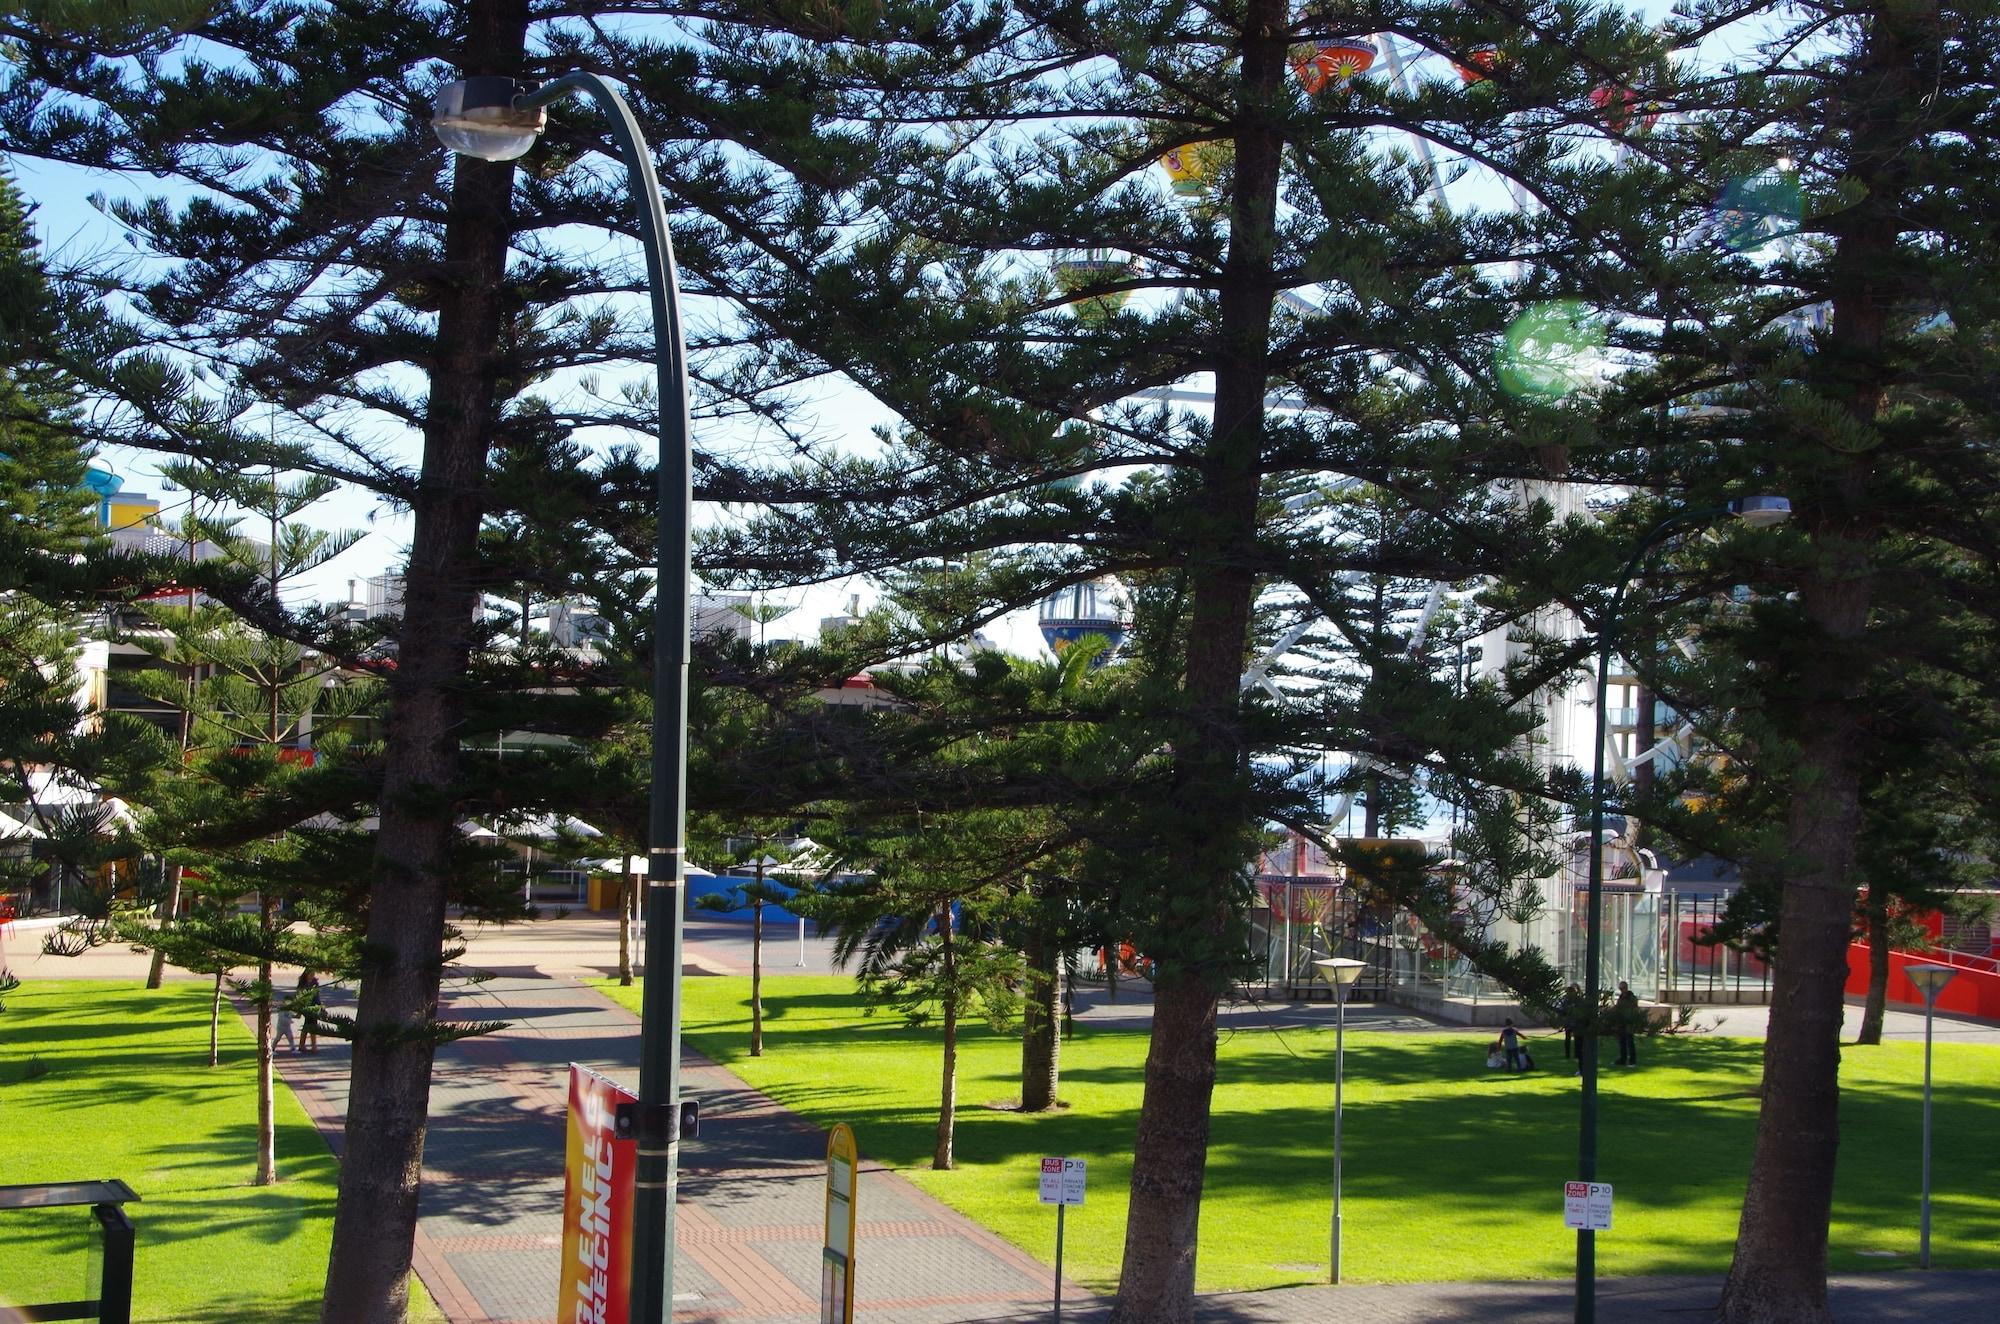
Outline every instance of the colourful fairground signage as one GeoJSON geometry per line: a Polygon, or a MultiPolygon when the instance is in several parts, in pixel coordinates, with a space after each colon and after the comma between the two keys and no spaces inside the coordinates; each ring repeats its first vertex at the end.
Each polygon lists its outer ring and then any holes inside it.
{"type": "Polygon", "coordinates": [[[631,1218],[636,1144],[614,1139],[614,1125],[618,1104],[636,1102],[635,1096],[605,1077],[573,1063],[570,1067],[560,1292],[557,1317],[563,1324],[629,1324],[629,1292],[632,1258],[631,1218]]]}

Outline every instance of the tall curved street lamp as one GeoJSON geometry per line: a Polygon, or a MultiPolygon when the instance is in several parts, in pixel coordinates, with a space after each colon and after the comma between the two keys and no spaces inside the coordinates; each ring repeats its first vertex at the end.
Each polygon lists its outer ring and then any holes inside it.
{"type": "MultiPolygon", "coordinates": [[[[1647,533],[1624,567],[1599,630],[1595,697],[1593,770],[1591,784],[1584,999],[1585,1013],[1593,1019],[1582,1039],[1578,1179],[1591,1183],[1597,1174],[1597,1129],[1598,1039],[1595,1022],[1600,996],[1603,859],[1604,774],[1609,670],[1616,640],[1619,616],[1628,590],[1652,550],[1671,530],[1732,515],[1751,528],[1770,528],[1791,518],[1790,500],[1780,496],[1752,496],[1737,499],[1724,506],[1681,511],[1670,514],[1647,533]]],[[[1595,1233],[1587,1227],[1576,1231],[1575,1324],[1595,1324],[1595,1233]]]]}
{"type": "Polygon", "coordinates": [[[636,119],[618,89],[597,75],[579,71],[530,89],[499,75],[476,77],[449,84],[439,94],[431,123],[441,141],[453,151],[490,161],[511,161],[528,152],[546,124],[545,107],[574,92],[589,95],[609,119],[635,199],[651,294],[660,415],[656,505],[658,526],[648,879],[644,924],[648,972],[643,989],[630,1309],[633,1321],[661,1324],[671,1311],[677,1151],[680,1132],[678,995],[682,960],[682,891],[684,878],[690,563],[691,457],[687,381],[674,258],[657,176],[636,119]]]}

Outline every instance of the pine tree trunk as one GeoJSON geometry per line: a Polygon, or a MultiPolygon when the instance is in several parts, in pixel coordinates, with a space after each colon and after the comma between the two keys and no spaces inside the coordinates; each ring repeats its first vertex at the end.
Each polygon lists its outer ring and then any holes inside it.
{"type": "Polygon", "coordinates": [[[939,922],[943,953],[944,982],[946,990],[942,1011],[944,1043],[939,1117],[934,1144],[933,1170],[950,1170],[954,1167],[953,1146],[955,1123],[955,1082],[959,1004],[951,908],[948,903],[942,908],[939,922]]]}
{"type": "Polygon", "coordinates": [[[1215,1013],[1226,969],[1241,954],[1233,901],[1252,848],[1246,830],[1256,817],[1247,783],[1249,758],[1239,695],[1254,594],[1272,313],[1276,199],[1284,139],[1276,108],[1286,103],[1288,6],[1281,0],[1250,0],[1243,12],[1242,87],[1233,120],[1236,149],[1228,250],[1218,291],[1214,425],[1200,468],[1201,493],[1188,560],[1189,621],[1183,694],[1184,730],[1178,737],[1167,821],[1172,826],[1159,937],[1173,949],[1147,953],[1156,959],[1154,1015],[1132,1170],[1128,1219],[1114,1324],[1187,1324],[1192,1319],[1196,1253],[1216,1055],[1215,1013]]]}
{"type": "Polygon", "coordinates": [[[1870,975],[1861,1025],[1856,1041],[1857,1045],[1880,1045],[1884,1025],[1890,969],[1890,931],[1887,898],[1876,885],[1870,884],[1864,905],[1867,922],[1867,938],[1870,956],[1870,975]]]}
{"type": "Polygon", "coordinates": [[[630,987],[634,981],[632,957],[633,912],[635,907],[636,891],[634,884],[634,872],[631,868],[629,853],[625,858],[625,867],[622,874],[619,898],[619,948],[617,973],[620,985],[630,987]]]}
{"type": "MultiPolygon", "coordinates": [[[[258,964],[258,980],[262,992],[257,1004],[257,1073],[258,1091],[256,1185],[272,1185],[278,1180],[275,1159],[275,1111],[273,1069],[274,1045],[272,1008],[274,968],[268,956],[258,964]]],[[[260,927],[266,952],[270,950],[274,926],[275,899],[268,891],[260,894],[260,927]]]]}
{"type": "Polygon", "coordinates": [[[1135,1154],[1117,1309],[1113,1319],[1123,1324],[1184,1324],[1191,1319],[1200,1208],[1216,1061],[1216,994],[1196,978],[1176,978],[1157,989],[1135,1154]]]}
{"type": "Polygon", "coordinates": [[[1827,1324],[1826,1253],[1838,1138],[1838,1074],[1841,1024],[1854,887],[1849,877],[1859,813],[1859,779],[1854,766],[1822,761],[1837,750],[1820,748],[1818,764],[1828,775],[1808,780],[1815,792],[1794,800],[1791,845],[1799,870],[1785,885],[1780,924],[1782,936],[1773,971],[1772,1004],[1764,1058],[1763,1094],[1752,1164],[1720,1317],[1728,1324],[1827,1324]]]}
{"type": "MultiPolygon", "coordinates": [[[[1870,456],[1843,445],[1829,448],[1813,481],[1816,500],[1804,511],[1813,559],[1799,579],[1799,603],[1814,636],[1802,641],[1792,702],[1800,740],[1786,824],[1789,870],[1783,890],[1758,1129],[1736,1247],[1719,1310],[1723,1324],[1826,1324],[1826,1252],[1838,1141],[1840,1029],[1856,890],[1854,871],[1861,820],[1860,786],[1868,736],[1863,709],[1872,659],[1864,638],[1876,575],[1871,559],[1878,534],[1870,456]]],[[[1872,10],[1860,57],[1849,67],[1853,95],[1838,102],[1835,129],[1848,133],[1847,169],[1857,200],[1829,217],[1832,320],[1824,357],[1841,365],[1842,405],[1856,422],[1872,429],[1882,407],[1886,367],[1881,361],[1888,312],[1899,297],[1897,255],[1913,134],[1939,45],[1935,0],[1913,0],[1909,5],[1872,10]]]]}
{"type": "Polygon", "coordinates": [[[219,1022],[222,1003],[224,975],[219,970],[214,976],[212,996],[209,1042],[208,1065],[212,1068],[219,1064],[219,1022]]]}
{"type": "Polygon", "coordinates": [[[1025,951],[1030,973],[1030,989],[1023,1005],[1020,1108],[1031,1113],[1057,1107],[1060,1063],[1059,1009],[1060,987],[1058,975],[1060,945],[1046,920],[1038,920],[1029,931],[1025,951]]]}
{"type": "Polygon", "coordinates": [[[1869,597],[1866,544],[1825,531],[1815,541],[1825,566],[1804,579],[1800,600],[1821,637],[1804,654],[1799,680],[1802,739],[1787,823],[1789,874],[1784,882],[1757,1136],[1734,1256],[1719,1314],[1725,1324],[1823,1324],[1831,1319],[1826,1304],[1826,1251],[1838,1138],[1838,1072],[1847,962],[1856,892],[1854,868],[1861,817],[1860,786],[1864,734],[1850,695],[1859,663],[1850,647],[1864,628],[1869,597]]]}
{"type": "Polygon", "coordinates": [[[763,905],[762,901],[755,901],[752,908],[753,956],[751,998],[752,1025],[750,1055],[754,1057],[761,1056],[763,1046],[761,996],[761,956],[764,922],[762,913],[763,905]]]}
{"type": "MultiPolygon", "coordinates": [[[[397,668],[390,683],[383,794],[363,970],[356,1012],[345,1147],[321,1316],[322,1324],[401,1324],[405,1317],[424,1147],[453,825],[462,684],[479,597],[474,569],[499,381],[505,370],[498,353],[511,222],[512,165],[457,158],[437,282],[442,292],[430,386],[397,668]]],[[[464,75],[517,75],[521,69],[528,13],[525,0],[472,0],[465,14],[464,75]]]]}
{"type": "MultiPolygon", "coordinates": [[[[171,927],[177,918],[181,889],[181,868],[177,865],[169,866],[169,895],[163,910],[162,927],[171,927]]],[[[155,990],[160,989],[164,983],[165,953],[163,948],[155,947],[152,953],[145,988],[155,990]]]]}

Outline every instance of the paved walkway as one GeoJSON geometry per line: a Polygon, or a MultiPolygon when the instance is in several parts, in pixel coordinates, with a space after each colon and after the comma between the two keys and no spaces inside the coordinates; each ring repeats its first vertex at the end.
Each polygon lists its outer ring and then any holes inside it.
{"type": "MultiPolygon", "coordinates": [[[[560,1247],[567,1064],[574,1060],[617,1078],[634,1079],[638,1060],[637,1017],[572,981],[516,970],[449,994],[441,1014],[457,1020],[505,1020],[510,1028],[441,1047],[434,1076],[416,1261],[418,1272],[453,1324],[555,1324],[560,1247]]],[[[817,1324],[825,1135],[714,1064],[690,1052],[683,1059],[683,1090],[703,1099],[702,1135],[683,1146],[676,1240],[676,1321],[817,1324]]],[[[867,1159],[864,1149],[858,1213],[857,1313],[878,1324],[939,1324],[1007,1313],[1048,1298],[1050,1270],[867,1159]]],[[[329,1041],[317,1055],[280,1054],[279,1069],[337,1151],[345,1113],[348,1057],[345,1045],[329,1041]]]]}
{"type": "MultiPolygon", "coordinates": [[[[1574,1319],[1572,1288],[1568,1282],[1320,1286],[1207,1296],[1198,1300],[1194,1317],[1203,1324],[1569,1324],[1574,1319]]],[[[2000,1272],[1904,1273],[1839,1277],[1829,1282],[1832,1312],[1839,1324],[1991,1324],[2000,1308],[2000,1272]]],[[[1691,1324],[1710,1317],[1719,1295],[1721,1278],[1658,1278],[1603,1280],[1598,1288],[1597,1319],[1603,1324],[1691,1324]]],[[[982,1324],[1025,1324],[1050,1318],[1047,1306],[1036,1312],[986,1317],[982,1324]]],[[[1063,1313],[1078,1324],[1104,1324],[1110,1311],[1101,1306],[1063,1313]]]]}
{"type": "MultiPolygon", "coordinates": [[[[416,1258],[419,1272],[453,1324],[555,1324],[567,1062],[576,1061],[629,1081],[637,1068],[637,1018],[574,981],[614,970],[617,932],[603,917],[574,917],[475,932],[469,961],[498,975],[485,985],[451,987],[442,1010],[451,1019],[509,1021],[504,1031],[444,1046],[438,1056],[416,1258]]],[[[713,1064],[690,1053],[683,1061],[684,1089],[703,1098],[703,1135],[684,1147],[677,1234],[675,1319],[683,1324],[815,1324],[824,1134],[713,1064]]],[[[1049,1318],[1050,1270],[867,1160],[864,1152],[857,1315],[868,1324],[1024,1323],[1049,1318]]],[[[1214,1324],[1564,1324],[1572,1318],[1568,1283],[1319,1286],[1203,1297],[1195,1317],[1214,1324]]],[[[2000,1273],[1903,1273],[1838,1278],[1833,1285],[1834,1315],[1845,1324],[1989,1324],[2000,1315],[2000,1273]]],[[[1602,1283],[1599,1316],[1603,1324],[1663,1324],[1702,1318],[1717,1299],[1719,1279],[1655,1278],[1602,1283]]],[[[281,1054],[279,1069],[338,1151],[349,1069],[346,1045],[330,1039],[316,1055],[281,1054]]],[[[747,935],[733,925],[698,922],[689,925],[688,972],[733,973],[748,967],[747,935]]],[[[29,977],[140,978],[146,959],[116,945],[73,961],[29,959],[29,977]]],[[[1148,990],[1131,980],[1111,1004],[1100,987],[1084,991],[1081,1020],[1141,1025],[1151,1016],[1148,990]]],[[[1328,1004],[1240,1004],[1223,1013],[1238,1026],[1324,1024],[1328,1004]]],[[[809,937],[802,969],[795,936],[767,947],[767,974],[826,972],[824,948],[809,937]]],[[[1437,1029],[1430,1021],[1395,1009],[1356,1006],[1349,1024],[1368,1029],[1437,1029]]],[[[1941,1016],[1938,1038],[2000,1043],[2000,1025],[1941,1016]]],[[[1065,1293],[1065,1318],[1101,1324],[1107,1309],[1072,1284],[1065,1293]]],[[[1727,1033],[1761,1035],[1764,1008],[1728,1008],[1727,1033]]],[[[1888,1037],[1920,1038],[1922,1015],[1890,1012],[1888,1037]]]]}

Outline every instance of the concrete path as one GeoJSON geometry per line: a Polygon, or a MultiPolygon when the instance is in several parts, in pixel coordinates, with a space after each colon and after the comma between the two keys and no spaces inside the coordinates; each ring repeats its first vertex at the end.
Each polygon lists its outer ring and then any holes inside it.
{"type": "MultiPolygon", "coordinates": [[[[434,1076],[416,1261],[419,1274],[453,1324],[555,1324],[560,1250],[567,1067],[572,1060],[630,1082],[638,1066],[638,1020],[591,989],[519,969],[450,992],[442,1013],[453,1020],[506,1020],[510,1028],[441,1047],[434,1076]]],[[[703,1099],[702,1135],[683,1147],[676,1241],[676,1321],[817,1324],[826,1135],[711,1063],[690,1052],[683,1059],[683,1091],[703,1099]]],[[[865,1135],[858,1209],[857,1313],[878,1324],[939,1324],[1007,1312],[1048,1298],[1050,1270],[867,1159],[865,1135]]],[[[329,1041],[318,1054],[280,1054],[279,1070],[338,1151],[347,1098],[347,1046],[329,1041]]]]}

